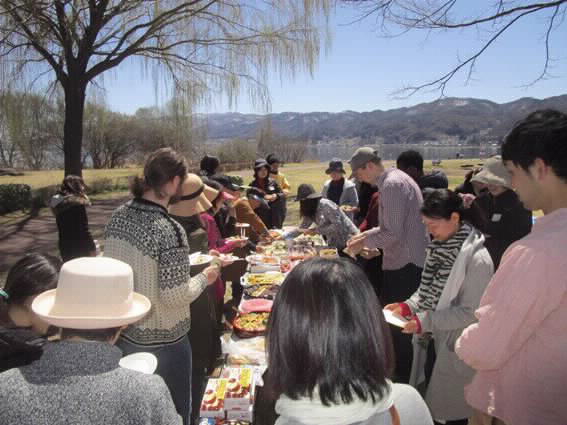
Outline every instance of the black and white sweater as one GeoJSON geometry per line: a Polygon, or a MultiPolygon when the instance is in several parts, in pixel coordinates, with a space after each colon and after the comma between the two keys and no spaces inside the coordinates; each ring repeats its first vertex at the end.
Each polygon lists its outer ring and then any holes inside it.
{"type": "Polygon", "coordinates": [[[185,335],[190,329],[190,315],[189,304],[198,297],[207,285],[207,279],[202,273],[190,279],[189,247],[185,232],[179,223],[169,217],[167,210],[158,204],[141,199],[135,199],[116,209],[106,227],[104,255],[127,263],[134,269],[134,286],[136,291],[148,297],[153,305],[149,314],[123,331],[122,336],[138,344],[156,344],[173,342],[185,335]]]}

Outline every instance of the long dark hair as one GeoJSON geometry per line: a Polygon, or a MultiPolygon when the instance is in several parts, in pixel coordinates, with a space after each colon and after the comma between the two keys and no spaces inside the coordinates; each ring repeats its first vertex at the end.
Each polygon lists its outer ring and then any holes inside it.
{"type": "Polygon", "coordinates": [[[86,186],[82,177],[75,175],[66,175],[58,191],[58,193],[64,196],[70,195],[74,195],[84,197],[86,196],[86,186]]]}
{"type": "Polygon", "coordinates": [[[456,193],[448,189],[435,189],[430,191],[425,198],[421,209],[421,213],[428,218],[449,220],[453,212],[459,214],[461,221],[465,221],[472,225],[478,229],[484,229],[486,222],[484,215],[480,210],[477,204],[473,203],[469,208],[465,208],[462,198],[456,193]]]}
{"type": "Polygon", "coordinates": [[[136,177],[134,178],[131,185],[131,192],[136,197],[142,197],[145,192],[152,189],[158,196],[162,197],[166,196],[162,192],[163,186],[177,176],[183,181],[187,174],[188,165],[185,158],[170,148],[161,148],[150,154],[146,161],[144,168],[144,178],[136,177]]]}
{"type": "Polygon", "coordinates": [[[5,285],[3,289],[3,293],[0,297],[0,309],[7,308],[7,305],[19,305],[24,304],[29,297],[35,296],[45,291],[56,288],[60,269],[62,264],[61,260],[48,254],[31,253],[26,255],[14,264],[9,271],[7,277],[5,285]]]}
{"type": "Polygon", "coordinates": [[[300,218],[308,218],[314,221],[316,213],[321,198],[320,198],[306,199],[300,201],[300,218]]]}
{"type": "Polygon", "coordinates": [[[267,347],[269,367],[266,378],[267,390],[271,397],[276,398],[283,394],[293,399],[301,397],[312,397],[316,387],[323,404],[350,403],[356,398],[375,401],[383,397],[386,386],[386,378],[394,367],[390,335],[384,321],[380,304],[363,271],[355,264],[344,259],[330,259],[314,258],[300,264],[293,269],[283,283],[274,304],[268,325],[267,347]]]}

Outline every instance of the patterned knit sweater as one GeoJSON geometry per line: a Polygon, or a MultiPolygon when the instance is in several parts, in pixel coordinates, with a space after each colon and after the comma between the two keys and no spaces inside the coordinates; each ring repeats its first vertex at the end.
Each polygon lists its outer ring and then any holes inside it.
{"type": "Polygon", "coordinates": [[[129,263],[134,272],[134,287],[136,291],[148,297],[153,305],[149,314],[123,331],[122,336],[135,343],[146,345],[173,342],[185,335],[190,328],[190,315],[189,304],[198,297],[207,285],[207,279],[202,273],[190,279],[189,247],[185,232],[179,223],[169,217],[166,209],[155,203],[141,199],[135,199],[116,209],[106,227],[104,255],[129,263]]]}

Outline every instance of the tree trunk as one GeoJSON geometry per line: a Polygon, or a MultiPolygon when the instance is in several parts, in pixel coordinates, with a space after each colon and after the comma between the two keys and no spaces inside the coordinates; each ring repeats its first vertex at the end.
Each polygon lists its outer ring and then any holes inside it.
{"type": "Polygon", "coordinates": [[[64,134],[64,160],[65,176],[72,174],[82,176],[82,148],[83,126],[83,121],[86,93],[86,85],[72,80],[63,86],[65,97],[65,111],[64,134]]]}

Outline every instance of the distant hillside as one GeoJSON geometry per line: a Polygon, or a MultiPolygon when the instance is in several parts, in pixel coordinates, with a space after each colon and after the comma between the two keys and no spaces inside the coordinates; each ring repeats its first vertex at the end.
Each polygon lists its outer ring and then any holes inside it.
{"type": "MultiPolygon", "coordinates": [[[[362,112],[346,111],[339,113],[318,112],[304,113],[287,112],[269,115],[274,132],[284,137],[315,140],[335,140],[341,138],[359,138],[373,141],[379,139],[388,144],[420,143],[426,141],[467,140],[468,142],[480,140],[500,140],[515,122],[535,110],[543,108],[553,108],[567,112],[567,94],[541,100],[530,98],[522,98],[509,103],[499,104],[487,100],[467,98],[447,98],[410,107],[381,111],[362,112]]],[[[207,115],[209,139],[256,138],[259,128],[266,122],[266,116],[257,114],[223,113],[207,115]]]]}

